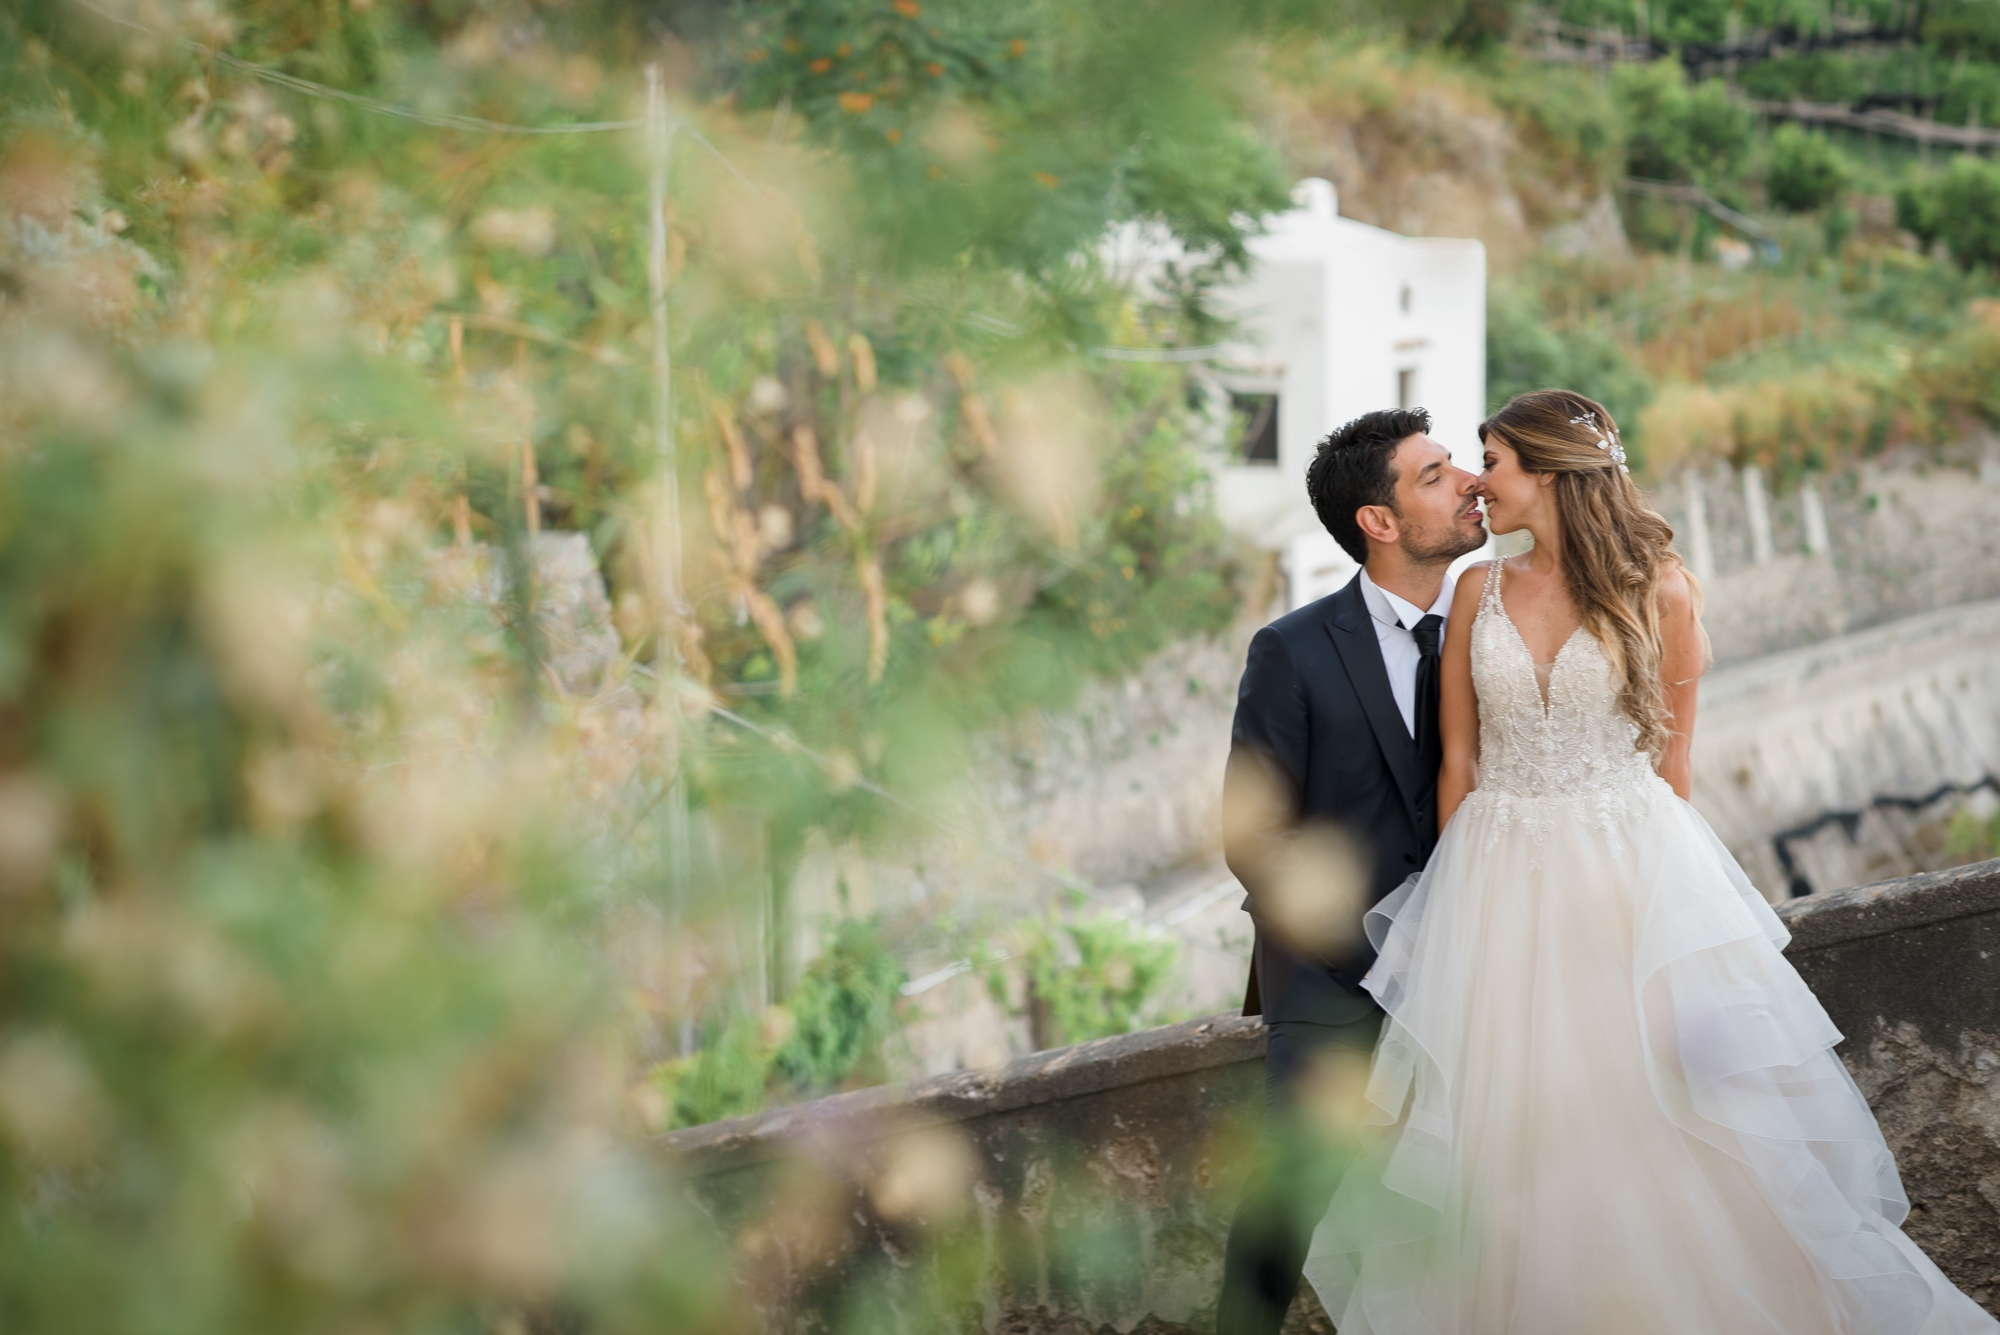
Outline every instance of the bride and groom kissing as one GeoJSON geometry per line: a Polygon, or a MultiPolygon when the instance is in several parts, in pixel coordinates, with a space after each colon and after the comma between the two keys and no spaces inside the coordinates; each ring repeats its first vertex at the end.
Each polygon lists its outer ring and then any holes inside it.
{"type": "Polygon", "coordinates": [[[1631,479],[1615,422],[1601,404],[1565,390],[1520,394],[1479,427],[1484,472],[1456,469],[1422,409],[1369,412],[1323,439],[1305,479],[1318,518],[1363,570],[1342,590],[1276,620],[1251,641],[1225,780],[1225,850],[1257,929],[1245,1012],[1264,1016],[1266,1109],[1258,1167],[1228,1235],[1217,1335],[1275,1335],[1304,1276],[1344,1335],[1938,1335],[2000,1331],[1900,1230],[1909,1205],[1874,1117],[1833,1049],[1842,1037],[1781,953],[1789,934],[1688,801],[1698,680],[1708,663],[1698,587],[1671,548],[1672,532],[1631,479]],[[1527,554],[1470,566],[1453,587],[1448,567],[1484,544],[1488,533],[1530,532],[1527,554]],[[1328,1116],[1327,1088],[1365,1083],[1361,1117],[1328,1116]],[[1330,849],[1359,844],[1365,876],[1351,897],[1330,849]]]}

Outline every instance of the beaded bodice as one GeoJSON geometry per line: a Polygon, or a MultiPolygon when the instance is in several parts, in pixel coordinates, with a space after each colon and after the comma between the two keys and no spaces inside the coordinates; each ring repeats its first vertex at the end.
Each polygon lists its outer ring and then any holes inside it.
{"type": "Polygon", "coordinates": [[[1616,673],[1593,635],[1581,626],[1560,649],[1547,672],[1545,689],[1529,650],[1501,601],[1501,562],[1492,562],[1471,632],[1471,669],[1478,701],[1480,736],[1479,791],[1516,797],[1578,799],[1595,804],[1636,785],[1659,783],[1648,756],[1635,748],[1637,728],[1618,706],[1616,673]]]}

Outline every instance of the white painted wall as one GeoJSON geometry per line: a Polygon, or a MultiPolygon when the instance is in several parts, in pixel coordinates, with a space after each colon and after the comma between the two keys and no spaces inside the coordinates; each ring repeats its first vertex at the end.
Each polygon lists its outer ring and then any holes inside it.
{"type": "Polygon", "coordinates": [[[1480,451],[1474,431],[1485,412],[1485,251],[1477,240],[1407,237],[1339,216],[1333,185],[1311,178],[1296,187],[1297,208],[1270,220],[1266,233],[1251,242],[1252,265],[1244,280],[1219,294],[1219,304],[1239,321],[1240,336],[1214,368],[1217,379],[1232,390],[1279,393],[1279,458],[1276,464],[1221,463],[1216,480],[1219,509],[1230,527],[1283,558],[1293,608],[1334,590],[1352,576],[1355,566],[1323,530],[1306,497],[1303,474],[1319,439],[1366,410],[1398,406],[1400,372],[1414,377],[1412,405],[1430,409],[1436,437],[1462,466],[1477,471],[1480,451]]]}

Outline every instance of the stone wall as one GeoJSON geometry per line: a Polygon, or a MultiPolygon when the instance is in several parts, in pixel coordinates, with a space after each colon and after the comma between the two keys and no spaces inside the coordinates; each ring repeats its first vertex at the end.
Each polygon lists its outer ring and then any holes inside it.
{"type": "MultiPolygon", "coordinates": [[[[1657,485],[1650,498],[1675,525],[1682,550],[1708,569],[1705,617],[1719,670],[1704,687],[1703,709],[1730,712],[1727,728],[1702,727],[1730,752],[1729,773],[1742,769],[1746,745],[1769,767],[1791,742],[1749,738],[1743,720],[1804,702],[1789,678],[1826,680],[1826,662],[1838,661],[1848,676],[1879,671],[1879,639],[1731,680],[1733,667],[1941,609],[2000,597],[2000,447],[1977,440],[1958,449],[1959,464],[1940,464],[1927,455],[1851,469],[1812,481],[1819,517],[1809,523],[1806,486],[1784,487],[1723,464],[1657,485]],[[1706,557],[1692,554],[1696,527],[1706,532],[1706,557]]],[[[1238,680],[1252,624],[1224,638],[1174,646],[1122,681],[1094,684],[1069,711],[1029,716],[986,738],[970,785],[995,837],[1048,865],[1064,867],[1102,887],[1135,882],[1212,851],[1218,842],[1220,781],[1238,680]]],[[[1954,705],[1917,687],[1902,691],[1911,705],[1811,783],[1802,775],[1775,775],[1775,789],[1745,795],[1729,784],[1706,784],[1698,801],[1713,822],[1742,830],[1727,838],[1775,897],[1786,884],[1759,840],[1801,820],[1891,791],[1927,791],[1962,766],[1927,767],[1934,738],[1889,735],[1907,721],[1929,719],[1948,728],[1954,705]],[[1871,784],[1853,769],[1893,755],[1892,771],[1871,784]]],[[[1911,667],[1912,656],[1891,654],[1890,675],[1911,667]]],[[[1873,872],[1889,876],[1914,868],[1891,861],[1873,872]]],[[[1998,625],[1990,611],[1979,626],[1998,625]]]]}
{"type": "Polygon", "coordinates": [[[1982,438],[1951,451],[1957,462],[1941,463],[1929,452],[1913,452],[1780,488],[1762,472],[1720,464],[1685,473],[1652,489],[1648,497],[1675,526],[1677,546],[1706,585],[1705,620],[1718,664],[1741,662],[1937,608],[2000,596],[2000,448],[1982,438]]]}
{"type": "Polygon", "coordinates": [[[1966,800],[1955,793],[1911,809],[1875,804],[1882,797],[1924,798],[1948,782],[1969,786],[2000,772],[2000,598],[1924,614],[1716,670],[1702,683],[1694,751],[1694,803],[1769,898],[1786,898],[1793,873],[1821,891],[1934,868],[1950,860],[1941,838],[1947,819],[1966,800]],[[1801,828],[1832,812],[1854,813],[1852,824],[1832,820],[1811,835],[1786,840],[1794,871],[1781,867],[1774,835],[1801,828]]]}
{"type": "MultiPolygon", "coordinates": [[[[659,1150],[721,1232],[734,1241],[742,1275],[740,1328],[780,1332],[866,1329],[892,1335],[981,1330],[1010,1335],[1177,1335],[1210,1330],[1223,1238],[1254,1144],[1263,1032],[1257,1021],[1223,1016],[1030,1056],[997,1069],[854,1093],[662,1137],[659,1150]]],[[[1790,955],[1848,1038],[1841,1051],[1881,1119],[1913,1202],[1908,1232],[1989,1310],[2000,1306],[2000,968],[2000,861],[1794,901],[1780,908],[1795,934],[1790,955]]],[[[1309,1300],[1296,1309],[1288,1331],[1331,1330],[1309,1300]]]]}

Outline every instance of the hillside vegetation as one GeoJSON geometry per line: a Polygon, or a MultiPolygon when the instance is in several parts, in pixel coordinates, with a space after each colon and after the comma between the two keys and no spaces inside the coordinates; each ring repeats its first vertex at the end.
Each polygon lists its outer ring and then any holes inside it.
{"type": "MultiPolygon", "coordinates": [[[[1492,391],[1564,382],[1607,398],[1658,475],[1686,460],[1723,456],[1793,469],[1962,436],[1996,411],[1995,167],[1760,120],[1749,83],[1794,57],[1737,49],[1761,33],[1878,33],[1806,54],[1904,109],[1988,120],[1981,7],[1674,5],[1535,13],[1498,3],[1086,0],[671,0],[19,1],[0,11],[0,1330],[740,1332],[756,1324],[732,1271],[797,1243],[854,1192],[778,1203],[760,1228],[723,1239],[665,1182],[648,1134],[890,1075],[912,960],[973,972],[1046,1043],[1143,1023],[1173,965],[1170,946],[1111,916],[959,901],[946,884],[898,914],[871,915],[839,881],[832,922],[788,902],[808,845],[905,856],[924,818],[963,800],[970,737],[1267,602],[1256,564],[1219,527],[1207,493],[1209,412],[1176,352],[1219,336],[1210,296],[1300,173],[1334,178],[1348,213],[1408,231],[1481,235],[1493,253],[1492,391]],[[1096,241],[1125,222],[1164,228],[1195,259],[1142,300],[1105,270],[1096,241]],[[1590,32],[1623,23],[1618,59],[1588,57],[1590,32]]],[[[907,1256],[937,1257],[937,1311],[899,1313],[911,1328],[952,1329],[985,1277],[906,1215],[907,1256]]],[[[1078,1265],[1140,1264],[1082,1229],[1078,1265]]],[[[884,1328],[858,1290],[828,1329],[884,1328]]]]}
{"type": "Polygon", "coordinates": [[[1995,49],[1966,37],[1986,7],[1656,4],[1513,12],[1499,29],[1431,16],[1360,45],[1345,37],[1289,47],[1273,58],[1261,121],[1294,172],[1332,178],[1348,215],[1412,234],[1479,236],[1489,247],[1489,400],[1543,384],[1571,384],[1605,400],[1655,474],[1703,458],[1757,462],[1788,476],[1904,445],[1952,448],[2000,414],[1991,313],[1992,265],[2000,255],[2000,165],[1889,136],[1801,125],[1759,112],[1758,103],[1808,97],[1863,108],[1894,105],[1991,124],[1970,92],[1999,70],[1995,49]],[[1837,86],[1814,81],[1834,66],[1845,72],[1837,86]]]}

